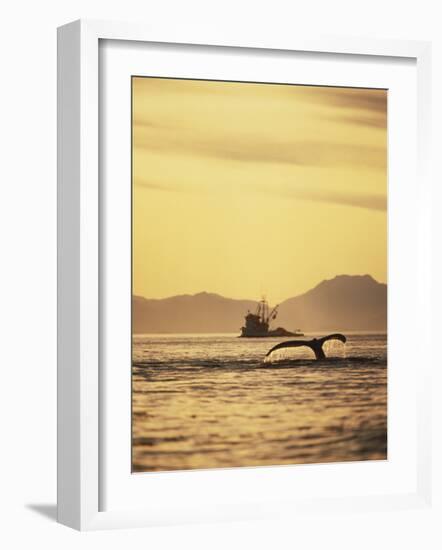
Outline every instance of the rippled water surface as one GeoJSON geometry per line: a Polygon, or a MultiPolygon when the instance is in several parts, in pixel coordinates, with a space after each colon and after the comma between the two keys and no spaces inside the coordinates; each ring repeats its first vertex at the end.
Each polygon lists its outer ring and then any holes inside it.
{"type": "MultiPolygon", "coordinates": [[[[133,468],[134,472],[189,469],[387,459],[387,342],[385,334],[349,334],[346,346],[337,344],[326,349],[327,354],[335,357],[319,362],[315,361],[307,347],[273,353],[270,362],[264,362],[266,352],[283,338],[242,339],[232,335],[135,335],[133,347],[133,468]]],[[[308,340],[317,334],[308,334],[308,340]]]]}

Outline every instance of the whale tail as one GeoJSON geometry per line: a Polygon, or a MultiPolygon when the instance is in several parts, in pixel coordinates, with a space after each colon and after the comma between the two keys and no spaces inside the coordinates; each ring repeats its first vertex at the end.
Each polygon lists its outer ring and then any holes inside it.
{"type": "Polygon", "coordinates": [[[294,347],[300,347],[304,346],[310,348],[314,352],[316,360],[321,360],[327,358],[323,349],[323,344],[328,341],[332,340],[336,340],[340,341],[345,344],[347,339],[343,334],[338,333],[334,333],[318,339],[314,338],[311,340],[292,340],[280,343],[276,345],[267,352],[266,357],[267,357],[272,353],[277,350],[294,347]]]}

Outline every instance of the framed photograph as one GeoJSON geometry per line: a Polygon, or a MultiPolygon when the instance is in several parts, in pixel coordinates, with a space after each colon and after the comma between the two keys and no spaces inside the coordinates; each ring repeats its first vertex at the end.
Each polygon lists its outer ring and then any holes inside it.
{"type": "Polygon", "coordinates": [[[59,317],[58,398],[58,521],[80,530],[264,517],[354,509],[373,510],[428,506],[431,498],[430,373],[433,350],[431,346],[429,223],[431,188],[428,176],[430,47],[428,43],[338,38],[281,38],[279,43],[246,42],[239,37],[163,36],[136,25],[79,20],[58,29],[58,227],[59,317]]]}

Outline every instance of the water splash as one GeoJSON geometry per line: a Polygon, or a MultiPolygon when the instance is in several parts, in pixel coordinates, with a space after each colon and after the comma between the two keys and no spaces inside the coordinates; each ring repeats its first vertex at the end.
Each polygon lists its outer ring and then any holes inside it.
{"type": "Polygon", "coordinates": [[[329,340],[323,344],[323,349],[327,358],[346,358],[346,344],[338,340],[329,340]]]}
{"type": "Polygon", "coordinates": [[[314,360],[315,356],[313,352],[310,348],[306,347],[300,347],[298,348],[285,348],[277,350],[273,352],[268,356],[264,358],[264,363],[270,363],[290,361],[305,360],[314,360]]]}

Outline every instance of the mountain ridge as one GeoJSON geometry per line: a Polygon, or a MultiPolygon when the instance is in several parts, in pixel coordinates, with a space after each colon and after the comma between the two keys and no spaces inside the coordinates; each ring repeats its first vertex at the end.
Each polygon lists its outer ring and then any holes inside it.
{"type": "MultiPolygon", "coordinates": [[[[387,330],[387,285],[376,281],[371,275],[338,275],[331,279],[326,279],[304,293],[287,299],[280,303],[278,317],[274,326],[282,326],[288,330],[299,328],[305,331],[344,329],[351,330],[387,330]]],[[[254,311],[258,302],[253,300],[228,298],[216,293],[203,291],[195,294],[184,294],[163,298],[151,299],[133,295],[132,304],[133,333],[184,333],[239,332],[245,316],[248,310],[254,311]]]]}

